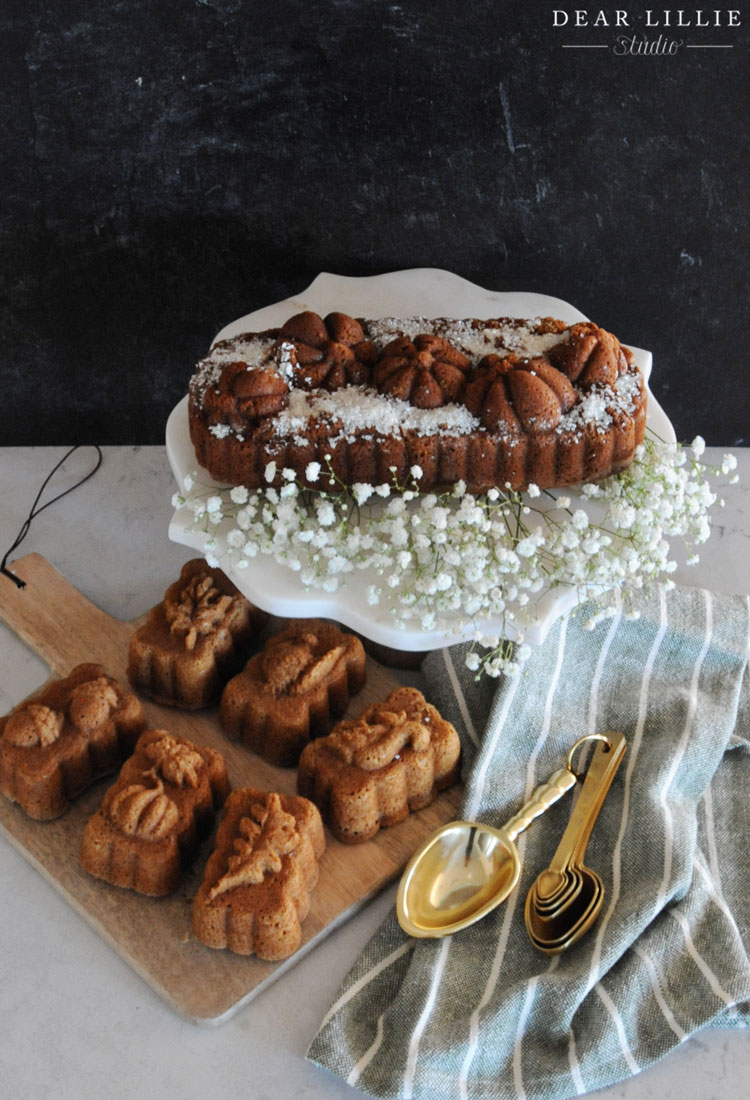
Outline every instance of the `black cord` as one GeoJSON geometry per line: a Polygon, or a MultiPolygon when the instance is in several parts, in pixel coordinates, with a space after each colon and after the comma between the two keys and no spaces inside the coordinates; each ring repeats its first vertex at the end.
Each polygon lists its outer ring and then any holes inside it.
{"type": "Polygon", "coordinates": [[[20,588],[26,587],[26,582],[19,578],[7,568],[8,557],[18,548],[25,538],[30,528],[32,521],[43,511],[83,484],[95,474],[101,465],[103,457],[101,449],[98,445],[93,445],[98,455],[96,463],[92,470],[77,482],[41,506],[37,507],[45,489],[55,474],[70,456],[79,448],[79,444],[71,448],[58,462],[46,477],[39,490],[30,511],[13,543],[3,557],[0,563],[0,572],[11,579],[20,588]]]}

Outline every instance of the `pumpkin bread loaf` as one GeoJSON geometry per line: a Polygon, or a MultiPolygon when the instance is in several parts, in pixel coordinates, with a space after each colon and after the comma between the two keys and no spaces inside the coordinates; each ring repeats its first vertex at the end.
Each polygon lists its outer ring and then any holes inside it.
{"type": "Polygon", "coordinates": [[[218,341],[196,368],[189,386],[188,421],[197,460],[215,479],[253,489],[269,485],[269,464],[274,463],[270,484],[281,485],[284,468],[294,469],[300,481],[311,484],[309,470],[315,470],[314,486],[405,483],[415,465],[421,469],[417,487],[424,492],[464,482],[469,492],[481,493],[495,487],[523,490],[533,483],[543,490],[597,480],[628,467],[645,432],[646,388],[632,354],[615,336],[589,321],[568,325],[557,319],[352,318],[337,312],[322,318],[308,310],[291,318],[281,327],[218,341]]]}

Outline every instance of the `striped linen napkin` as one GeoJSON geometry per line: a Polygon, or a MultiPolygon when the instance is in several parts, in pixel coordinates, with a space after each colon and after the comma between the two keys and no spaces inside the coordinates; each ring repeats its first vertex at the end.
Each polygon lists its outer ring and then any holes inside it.
{"type": "Polygon", "coordinates": [[[564,760],[569,746],[581,735],[619,728],[629,747],[595,827],[585,860],[605,881],[602,915],[586,936],[565,953],[552,959],[534,950],[526,934],[522,912],[528,887],[550,860],[569,817],[571,800],[565,797],[532,825],[517,841],[523,868],[519,886],[506,902],[482,922],[443,940],[413,940],[389,917],[354,966],[310,1047],[308,1058],[368,1094],[382,1098],[560,1100],[616,1083],[657,1061],[695,1031],[708,1025],[745,1026],[750,1022],[750,864],[747,857],[750,811],[750,687],[746,674],[750,628],[750,600],[679,587],[644,598],[638,621],[620,614],[591,631],[584,628],[587,608],[557,623],[517,678],[500,682],[476,681],[464,668],[461,647],[432,654],[424,665],[432,699],[460,730],[465,748],[465,817],[501,825],[564,760]]]}

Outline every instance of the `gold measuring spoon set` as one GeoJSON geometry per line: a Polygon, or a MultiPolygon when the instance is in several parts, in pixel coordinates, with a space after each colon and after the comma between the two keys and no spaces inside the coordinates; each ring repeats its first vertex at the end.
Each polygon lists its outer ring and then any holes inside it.
{"type": "Polygon", "coordinates": [[[625,737],[615,731],[578,738],[568,753],[565,767],[555,772],[501,829],[475,822],[457,821],[446,824],[423,843],[407,865],[398,888],[396,907],[399,924],[408,934],[425,939],[450,935],[480,920],[507,899],[520,879],[521,863],[515,841],[524,830],[580,780],[573,767],[576,751],[589,740],[597,743],[581,785],[580,793],[562,838],[549,866],[540,873],[527,894],[524,919],[532,944],[547,954],[558,954],[573,944],[593,925],[603,905],[604,887],[598,874],[584,865],[585,852],[595,823],[626,750],[625,737]]]}

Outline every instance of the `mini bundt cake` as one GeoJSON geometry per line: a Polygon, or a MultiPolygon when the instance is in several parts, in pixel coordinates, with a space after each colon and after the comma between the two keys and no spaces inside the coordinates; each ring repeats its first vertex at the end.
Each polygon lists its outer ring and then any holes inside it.
{"type": "Polygon", "coordinates": [[[301,754],[298,770],[298,793],[318,804],[326,823],[338,839],[347,843],[357,843],[370,839],[382,827],[392,826],[433,801],[437,793],[451,785],[459,775],[460,742],[455,728],[414,688],[404,687],[395,690],[383,701],[368,706],[357,719],[340,721],[329,735],[310,743],[301,754]]]}
{"type": "Polygon", "coordinates": [[[328,732],[336,718],[343,714],[351,697],[362,689],[366,680],[366,659],[362,644],[358,638],[325,621],[313,620],[290,620],[284,628],[268,640],[263,651],[251,658],[242,672],[229,681],[222,695],[219,714],[222,726],[230,739],[239,740],[271,763],[287,766],[296,764],[301,750],[310,739],[328,732]]]}
{"type": "Polygon", "coordinates": [[[628,467],[645,432],[646,386],[630,352],[616,337],[588,321],[568,326],[558,320],[409,318],[355,319],[337,312],[323,318],[308,310],[289,319],[283,327],[218,341],[197,367],[190,383],[188,410],[190,433],[198,461],[217,480],[254,489],[266,486],[266,468],[275,462],[277,485],[284,467],[293,469],[304,484],[311,462],[322,467],[316,486],[403,483],[415,465],[422,469],[417,486],[424,491],[448,487],[462,479],[470,492],[483,492],[495,486],[523,490],[533,483],[544,490],[600,479],[628,467]]]}
{"type": "Polygon", "coordinates": [[[128,656],[128,679],[137,690],[163,704],[189,709],[205,707],[217,701],[224,685],[242,666],[247,657],[248,646],[270,617],[256,608],[246,599],[219,568],[210,568],[204,559],[193,559],[183,566],[179,579],[168,587],[163,602],[151,609],[145,622],[132,636],[128,656]]]}
{"type": "Polygon", "coordinates": [[[88,663],[76,666],[66,678],[53,682],[0,720],[0,791],[12,801],[19,803],[28,815],[37,820],[52,820],[64,813],[72,802],[97,779],[115,770],[130,753],[146,725],[141,705],[135,695],[107,674],[99,664],[88,663]]]}
{"type": "Polygon", "coordinates": [[[138,740],[134,754],[125,762],[115,783],[106,793],[99,809],[86,823],[79,856],[85,870],[108,883],[147,895],[161,896],[176,890],[184,867],[195,857],[199,843],[211,831],[217,809],[222,806],[229,792],[227,769],[223,757],[214,750],[171,735],[166,730],[147,730],[138,740]]]}
{"type": "Polygon", "coordinates": [[[311,894],[319,877],[318,861],[326,848],[320,813],[311,802],[303,798],[245,788],[232,792],[227,801],[217,833],[214,851],[207,863],[203,882],[194,901],[192,930],[198,939],[211,948],[225,948],[242,955],[254,954],[265,960],[278,960],[288,957],[299,947],[302,935],[301,923],[308,914],[311,894]]]}

